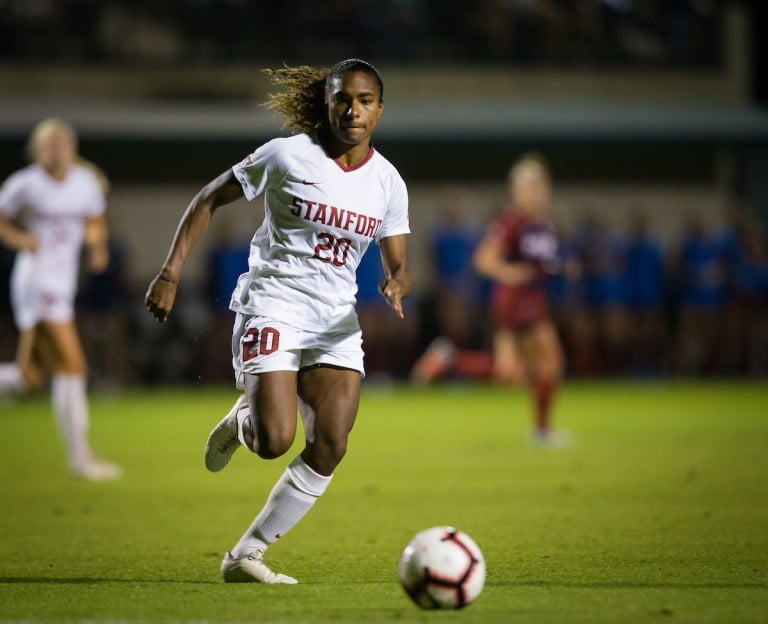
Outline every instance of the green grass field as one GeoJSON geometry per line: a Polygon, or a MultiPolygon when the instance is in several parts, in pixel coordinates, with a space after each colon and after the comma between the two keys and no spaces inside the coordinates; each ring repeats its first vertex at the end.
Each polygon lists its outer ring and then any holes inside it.
{"type": "Polygon", "coordinates": [[[558,422],[574,434],[574,446],[556,452],[527,447],[528,399],[522,392],[483,387],[414,389],[366,387],[350,450],[328,491],[301,524],[267,553],[271,566],[299,578],[297,586],[226,585],[218,577],[220,558],[247,527],[290,456],[268,463],[240,450],[224,473],[208,474],[202,466],[202,447],[208,432],[235,399],[231,389],[153,391],[92,398],[92,439],[99,453],[122,464],[127,476],[118,483],[91,483],[68,478],[46,395],[0,404],[0,621],[363,623],[367,622],[472,623],[607,622],[768,622],[768,384],[706,382],[698,383],[569,383],[563,388],[556,409],[558,422]],[[460,612],[426,612],[412,605],[397,583],[396,568],[401,549],[415,532],[436,524],[451,524],[469,533],[486,553],[488,572],[485,590],[477,602],[460,612]]]}

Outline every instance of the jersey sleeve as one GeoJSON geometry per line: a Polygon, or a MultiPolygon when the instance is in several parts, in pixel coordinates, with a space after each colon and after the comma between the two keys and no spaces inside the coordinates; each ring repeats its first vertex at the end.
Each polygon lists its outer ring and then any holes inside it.
{"type": "Polygon", "coordinates": [[[399,175],[393,179],[391,194],[383,223],[377,234],[375,239],[377,243],[383,238],[410,233],[408,206],[408,195],[406,185],[399,175]]]}
{"type": "Polygon", "coordinates": [[[232,171],[243,189],[245,197],[250,201],[262,194],[267,187],[282,179],[284,168],[280,166],[282,152],[280,148],[282,139],[273,139],[258,148],[244,159],[232,167],[232,171]]]}
{"type": "Polygon", "coordinates": [[[84,199],[83,204],[86,217],[93,217],[101,215],[106,210],[106,198],[102,186],[96,176],[92,171],[85,169],[84,199]]]}
{"type": "Polygon", "coordinates": [[[22,208],[24,203],[23,196],[24,186],[21,172],[16,172],[7,178],[0,188],[0,215],[10,219],[14,218],[22,208]]]}

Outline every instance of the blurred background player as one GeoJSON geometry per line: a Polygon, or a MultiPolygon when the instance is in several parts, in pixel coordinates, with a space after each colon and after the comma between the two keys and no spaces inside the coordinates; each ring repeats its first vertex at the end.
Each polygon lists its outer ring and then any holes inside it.
{"type": "Polygon", "coordinates": [[[554,447],[566,445],[569,441],[566,432],[552,430],[551,415],[554,396],[563,375],[564,357],[557,330],[549,316],[547,288],[548,276],[558,268],[558,248],[553,226],[547,215],[551,194],[551,180],[547,164],[539,154],[529,153],[519,158],[512,166],[508,179],[508,199],[503,211],[490,225],[474,252],[473,263],[478,273],[492,280],[490,299],[490,315],[493,329],[492,353],[459,350],[445,337],[438,338],[415,364],[411,378],[417,382],[427,382],[449,373],[477,379],[483,378],[509,385],[527,383],[533,393],[535,420],[531,441],[534,445],[554,447]]]}
{"type": "Polygon", "coordinates": [[[87,378],[87,362],[74,319],[74,306],[82,247],[87,250],[87,269],[94,272],[104,271],[108,263],[107,230],[104,219],[106,180],[93,165],[79,158],[76,134],[70,125],[59,119],[45,119],[35,127],[29,139],[28,147],[31,164],[11,175],[0,188],[0,242],[17,251],[11,278],[11,298],[14,316],[19,334],[15,362],[0,365],[0,391],[21,390],[43,386],[46,373],[51,375],[52,406],[66,445],[70,470],[75,475],[94,480],[116,479],[121,476],[120,467],[95,458],[88,443],[89,412],[86,392],[87,378]]]}

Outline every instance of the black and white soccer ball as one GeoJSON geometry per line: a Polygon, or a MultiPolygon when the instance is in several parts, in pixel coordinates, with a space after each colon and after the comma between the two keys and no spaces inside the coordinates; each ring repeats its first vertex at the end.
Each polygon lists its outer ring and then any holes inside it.
{"type": "Polygon", "coordinates": [[[471,537],[449,526],[437,526],[422,531],[415,535],[402,552],[398,567],[399,580],[406,593],[419,606],[426,609],[461,609],[475,601],[484,588],[486,568],[483,553],[471,537]]]}

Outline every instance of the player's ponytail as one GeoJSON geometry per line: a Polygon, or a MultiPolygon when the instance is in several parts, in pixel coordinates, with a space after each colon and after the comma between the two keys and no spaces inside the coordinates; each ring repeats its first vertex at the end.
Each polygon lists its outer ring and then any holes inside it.
{"type": "Polygon", "coordinates": [[[325,120],[325,81],[328,74],[328,69],[319,69],[307,66],[300,66],[296,67],[284,66],[283,68],[262,70],[269,76],[271,83],[282,90],[278,93],[270,93],[265,106],[284,117],[283,127],[291,130],[295,133],[310,133],[318,129],[325,120]]]}

